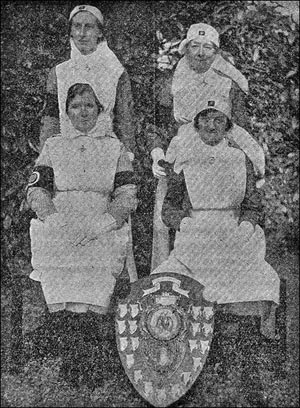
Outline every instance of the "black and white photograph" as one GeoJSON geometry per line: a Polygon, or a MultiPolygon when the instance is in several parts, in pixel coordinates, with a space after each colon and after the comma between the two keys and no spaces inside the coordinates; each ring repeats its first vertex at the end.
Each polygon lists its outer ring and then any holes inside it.
{"type": "Polygon", "coordinates": [[[204,407],[299,407],[299,1],[227,0],[184,1],[160,0],[153,1],[3,0],[1,8],[1,407],[168,407],[173,408],[204,407]]]}

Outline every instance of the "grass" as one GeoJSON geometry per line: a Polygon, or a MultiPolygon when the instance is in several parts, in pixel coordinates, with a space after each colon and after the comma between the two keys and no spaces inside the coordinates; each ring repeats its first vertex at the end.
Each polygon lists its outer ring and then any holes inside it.
{"type": "MultiPolygon", "coordinates": [[[[108,358],[103,368],[105,373],[103,385],[92,390],[83,385],[78,389],[74,389],[59,376],[61,361],[59,357],[51,355],[38,357],[34,354],[30,355],[30,342],[24,345],[29,354],[28,358],[23,368],[18,372],[12,372],[4,368],[2,372],[1,391],[2,401],[1,406],[14,407],[144,407],[150,406],[135,390],[122,368],[116,349],[108,342],[105,347],[108,358]]],[[[281,357],[275,343],[267,344],[259,349],[258,366],[263,387],[263,407],[299,407],[298,369],[299,365],[298,344],[298,280],[297,261],[293,255],[288,254],[284,257],[278,257],[275,253],[267,260],[275,267],[282,279],[287,279],[287,325],[288,329],[287,344],[287,355],[283,357],[279,371],[274,369],[274,362],[281,357]]],[[[224,378],[219,375],[219,363],[207,361],[206,366],[195,383],[185,396],[172,405],[172,408],[187,407],[252,407],[242,391],[241,370],[240,366],[234,365],[224,378]]],[[[45,307],[42,294],[37,284],[31,284],[24,292],[23,329],[26,338],[28,333],[33,330],[43,321],[45,307]]],[[[7,294],[3,293],[2,300],[2,311],[4,311],[4,320],[8,316],[10,300],[7,294]]]]}

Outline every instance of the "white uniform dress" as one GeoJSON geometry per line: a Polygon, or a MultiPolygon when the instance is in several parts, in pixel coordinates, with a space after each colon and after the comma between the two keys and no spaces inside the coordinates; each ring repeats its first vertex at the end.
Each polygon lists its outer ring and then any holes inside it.
{"type": "MultiPolygon", "coordinates": [[[[116,56],[110,49],[106,41],[101,41],[93,53],[86,55],[81,54],[75,45],[73,40],[70,38],[71,51],[71,55],[70,59],[56,66],[54,71],[52,70],[49,76],[47,86],[53,105],[53,99],[58,103],[59,111],[59,130],[55,131],[65,136],[72,136],[74,130],[66,112],[66,103],[68,91],[71,86],[77,83],[85,83],[90,85],[93,89],[104,110],[98,118],[97,125],[102,134],[109,134],[116,137],[113,131],[113,122],[120,123],[120,111],[115,119],[115,113],[114,115],[117,94],[117,90],[120,79],[124,72],[124,68],[116,56]]],[[[56,114],[50,110],[50,116],[46,115],[43,119],[43,126],[41,130],[40,140],[42,145],[46,139],[54,134],[53,127],[57,122],[56,114]]],[[[137,275],[134,257],[132,247],[132,235],[130,230],[130,238],[127,247],[127,255],[126,260],[128,273],[131,281],[137,280],[137,275]]],[[[135,143],[130,141],[134,137],[133,130],[129,123],[127,128],[122,125],[121,139],[128,151],[128,146],[135,143]]],[[[125,117],[122,118],[122,123],[125,123],[128,112],[125,108],[125,117]]],[[[127,106],[125,99],[121,106],[127,106]]],[[[132,153],[128,152],[129,157],[133,155],[132,153]]],[[[129,99],[131,101],[131,93],[129,99]]]]}
{"type": "MultiPolygon", "coordinates": [[[[232,108],[231,91],[235,82],[243,92],[248,93],[248,83],[244,75],[231,64],[218,54],[210,68],[204,73],[198,73],[191,69],[185,56],[179,61],[174,73],[172,84],[172,90],[174,117],[177,123],[181,124],[179,130],[179,134],[186,131],[187,124],[192,123],[200,108],[202,108],[205,101],[212,100],[223,100],[232,108]]],[[[165,179],[160,179],[158,183],[154,212],[153,239],[152,261],[151,270],[158,266],[160,263],[166,259],[169,253],[169,236],[168,229],[163,223],[161,219],[161,209],[167,188],[165,179]]],[[[234,141],[249,155],[254,165],[255,170],[262,179],[264,177],[265,167],[263,150],[250,134],[240,127],[238,132],[233,132],[231,136],[234,141]]]]}
{"type": "Polygon", "coordinates": [[[122,161],[127,160],[125,150],[118,139],[110,137],[93,137],[80,135],[73,138],[57,136],[47,140],[36,164],[53,167],[56,191],[53,201],[58,213],[50,216],[43,222],[38,219],[32,219],[30,229],[33,271],[30,277],[41,282],[45,298],[50,311],[65,309],[84,312],[88,309],[102,313],[106,313],[114,287],[116,278],[121,272],[124,266],[129,230],[126,223],[119,230],[109,230],[109,226],[114,222],[114,218],[107,212],[110,196],[114,188],[115,175],[122,161]],[[88,223],[95,225],[100,233],[85,245],[74,245],[69,239],[66,224],[78,229],[87,227],[88,223]]]}
{"type": "Polygon", "coordinates": [[[229,147],[226,139],[216,146],[210,146],[204,143],[195,132],[183,138],[175,137],[170,144],[167,154],[167,160],[174,165],[175,172],[179,174],[182,169],[192,207],[191,218],[184,218],[177,233],[174,248],[168,259],[151,273],[174,272],[190,276],[205,286],[204,295],[207,300],[223,304],[243,302],[270,301],[279,304],[279,277],[270,265],[264,260],[266,247],[264,233],[260,226],[256,225],[255,230],[251,235],[244,224],[238,225],[241,204],[244,198],[246,189],[246,157],[244,152],[238,148],[229,147]]]}
{"type": "Polygon", "coordinates": [[[172,84],[172,92],[174,103],[174,116],[176,121],[180,123],[187,123],[193,121],[199,110],[203,105],[203,101],[207,100],[224,99],[231,107],[232,103],[230,99],[230,92],[234,82],[238,85],[241,90],[246,93],[248,92],[248,82],[241,72],[236,69],[232,64],[224,60],[222,56],[218,54],[210,68],[204,73],[198,73],[189,67],[186,57],[183,57],[179,62],[176,68],[172,84]]]}

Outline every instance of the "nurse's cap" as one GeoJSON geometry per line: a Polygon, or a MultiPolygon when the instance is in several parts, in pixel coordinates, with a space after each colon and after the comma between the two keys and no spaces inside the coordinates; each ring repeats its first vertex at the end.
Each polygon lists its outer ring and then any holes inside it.
{"type": "Polygon", "coordinates": [[[215,29],[211,26],[207,24],[201,23],[197,23],[199,24],[195,24],[191,25],[187,33],[186,39],[183,40],[180,44],[178,49],[179,53],[183,55],[184,54],[186,50],[186,46],[190,41],[195,40],[196,40],[203,43],[213,42],[219,49],[219,35],[216,29],[215,29]]]}
{"type": "Polygon", "coordinates": [[[231,118],[231,108],[227,101],[222,99],[208,99],[210,100],[205,100],[199,105],[197,110],[198,114],[207,109],[214,109],[221,112],[226,115],[230,120],[231,118]]]}
{"type": "Polygon", "coordinates": [[[104,23],[104,19],[102,14],[100,10],[97,8],[93,6],[87,5],[78,5],[80,6],[76,6],[71,12],[69,17],[69,21],[78,13],[84,11],[89,12],[95,16],[99,21],[101,24],[102,26],[104,23]]]}

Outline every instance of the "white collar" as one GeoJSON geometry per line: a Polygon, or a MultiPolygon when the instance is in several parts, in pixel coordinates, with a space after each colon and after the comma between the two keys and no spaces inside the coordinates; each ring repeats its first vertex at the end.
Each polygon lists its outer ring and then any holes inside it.
{"type": "Polygon", "coordinates": [[[92,70],[96,65],[101,65],[105,67],[108,71],[116,72],[123,71],[123,67],[116,56],[110,48],[109,48],[106,40],[101,41],[98,45],[95,51],[90,54],[86,55],[82,54],[78,49],[75,44],[72,38],[70,39],[71,51],[71,60],[74,62],[78,69],[83,69],[89,66],[92,70]]]}
{"type": "Polygon", "coordinates": [[[112,129],[111,123],[111,119],[107,113],[103,112],[99,114],[96,124],[92,129],[85,134],[81,131],[75,129],[67,115],[67,117],[69,125],[68,127],[69,131],[65,132],[63,136],[68,137],[66,138],[72,139],[76,138],[80,136],[84,136],[92,138],[101,138],[108,137],[117,138],[112,129]]]}

